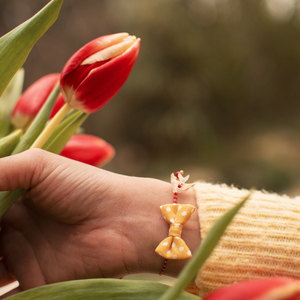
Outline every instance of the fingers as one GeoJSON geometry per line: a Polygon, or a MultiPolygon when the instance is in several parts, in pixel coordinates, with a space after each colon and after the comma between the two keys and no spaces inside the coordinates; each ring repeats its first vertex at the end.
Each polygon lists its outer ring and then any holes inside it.
{"type": "Polygon", "coordinates": [[[0,190],[5,191],[11,190],[15,190],[19,188],[28,189],[38,181],[42,172],[44,164],[47,160],[47,152],[39,149],[32,149],[22,153],[0,159],[0,190]]]}

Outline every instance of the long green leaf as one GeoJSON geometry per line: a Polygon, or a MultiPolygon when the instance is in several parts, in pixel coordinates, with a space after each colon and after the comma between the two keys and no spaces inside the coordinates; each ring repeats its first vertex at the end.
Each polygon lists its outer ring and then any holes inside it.
{"type": "Polygon", "coordinates": [[[174,287],[168,289],[158,300],[170,300],[179,299],[180,292],[191,282],[201,268],[216,246],[227,227],[233,218],[239,210],[250,197],[251,195],[251,191],[243,200],[230,210],[218,220],[216,222],[210,230],[202,243],[180,274],[176,283],[174,287]]]}
{"type": "Polygon", "coordinates": [[[19,129],[17,130],[16,130],[10,134],[0,139],[0,158],[10,155],[18,143],[20,139],[22,132],[22,131],[23,130],[19,129]]]}
{"type": "Polygon", "coordinates": [[[52,0],[41,10],[31,18],[0,38],[0,95],[2,94],[5,88],[18,69],[22,66],[31,50],[34,45],[38,40],[57,19],[63,0],[52,0]]]}
{"type": "Polygon", "coordinates": [[[25,73],[23,68],[20,68],[11,80],[0,97],[0,137],[4,137],[5,136],[11,131],[13,127],[10,121],[10,116],[15,104],[20,96],[22,92],[24,79],[24,73],[25,73]]]}
{"type": "MultiPolygon", "coordinates": [[[[59,89],[59,81],[53,89],[48,98],[30,126],[27,131],[22,137],[20,141],[12,153],[12,155],[15,154],[22,152],[28,149],[29,149],[32,144],[42,131],[44,128],[48,120],[54,104],[56,100],[60,90],[59,89]]],[[[1,200],[1,194],[0,196],[0,202],[1,200]]]]}
{"type": "MultiPolygon", "coordinates": [[[[87,280],[83,280],[71,281],[48,285],[28,290],[7,298],[7,300],[43,300],[47,299],[56,300],[113,300],[154,300],[159,298],[159,297],[168,287],[159,283],[144,281],[109,279],[91,279],[87,280]]],[[[178,299],[183,300],[196,300],[200,298],[187,292],[181,292],[178,299]]]]}

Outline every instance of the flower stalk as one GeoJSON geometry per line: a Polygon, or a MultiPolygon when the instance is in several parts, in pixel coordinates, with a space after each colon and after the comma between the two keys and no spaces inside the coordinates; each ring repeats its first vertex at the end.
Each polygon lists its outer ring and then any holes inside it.
{"type": "MultiPolygon", "coordinates": [[[[55,87],[53,89],[42,108],[37,115],[33,121],[24,135],[22,136],[20,141],[14,150],[11,155],[12,155],[28,150],[35,140],[36,140],[43,130],[48,120],[54,104],[58,96],[60,91],[59,88],[59,83],[57,83],[55,87]]],[[[1,195],[0,197],[0,202],[1,200],[1,195]]]]}
{"type": "Polygon", "coordinates": [[[72,108],[68,103],[66,103],[51,120],[39,136],[35,141],[30,148],[42,148],[45,143],[59,124],[63,119],[69,112],[72,108]]]}

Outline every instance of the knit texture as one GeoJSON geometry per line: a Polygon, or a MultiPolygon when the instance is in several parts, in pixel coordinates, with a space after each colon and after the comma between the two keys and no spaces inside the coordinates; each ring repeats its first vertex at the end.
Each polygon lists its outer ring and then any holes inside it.
{"type": "MultiPolygon", "coordinates": [[[[274,276],[287,276],[300,279],[300,197],[292,199],[286,196],[281,196],[264,192],[254,191],[250,198],[231,222],[214,251],[196,277],[196,283],[200,290],[200,297],[212,291],[225,285],[231,284],[242,280],[274,276]]],[[[202,241],[205,239],[210,228],[223,214],[248,195],[249,191],[223,185],[215,185],[200,182],[193,186],[196,194],[202,241]]]]}

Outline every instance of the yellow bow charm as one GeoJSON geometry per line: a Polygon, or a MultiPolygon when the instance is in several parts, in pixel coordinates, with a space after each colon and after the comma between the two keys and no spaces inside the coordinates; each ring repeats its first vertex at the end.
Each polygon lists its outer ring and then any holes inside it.
{"type": "Polygon", "coordinates": [[[189,204],[167,204],[160,207],[160,208],[164,218],[170,225],[169,236],[161,242],[155,250],[156,253],[167,259],[186,259],[192,256],[191,252],[185,243],[181,238],[181,233],[183,225],[189,220],[192,214],[195,210],[195,207],[189,204]]]}

